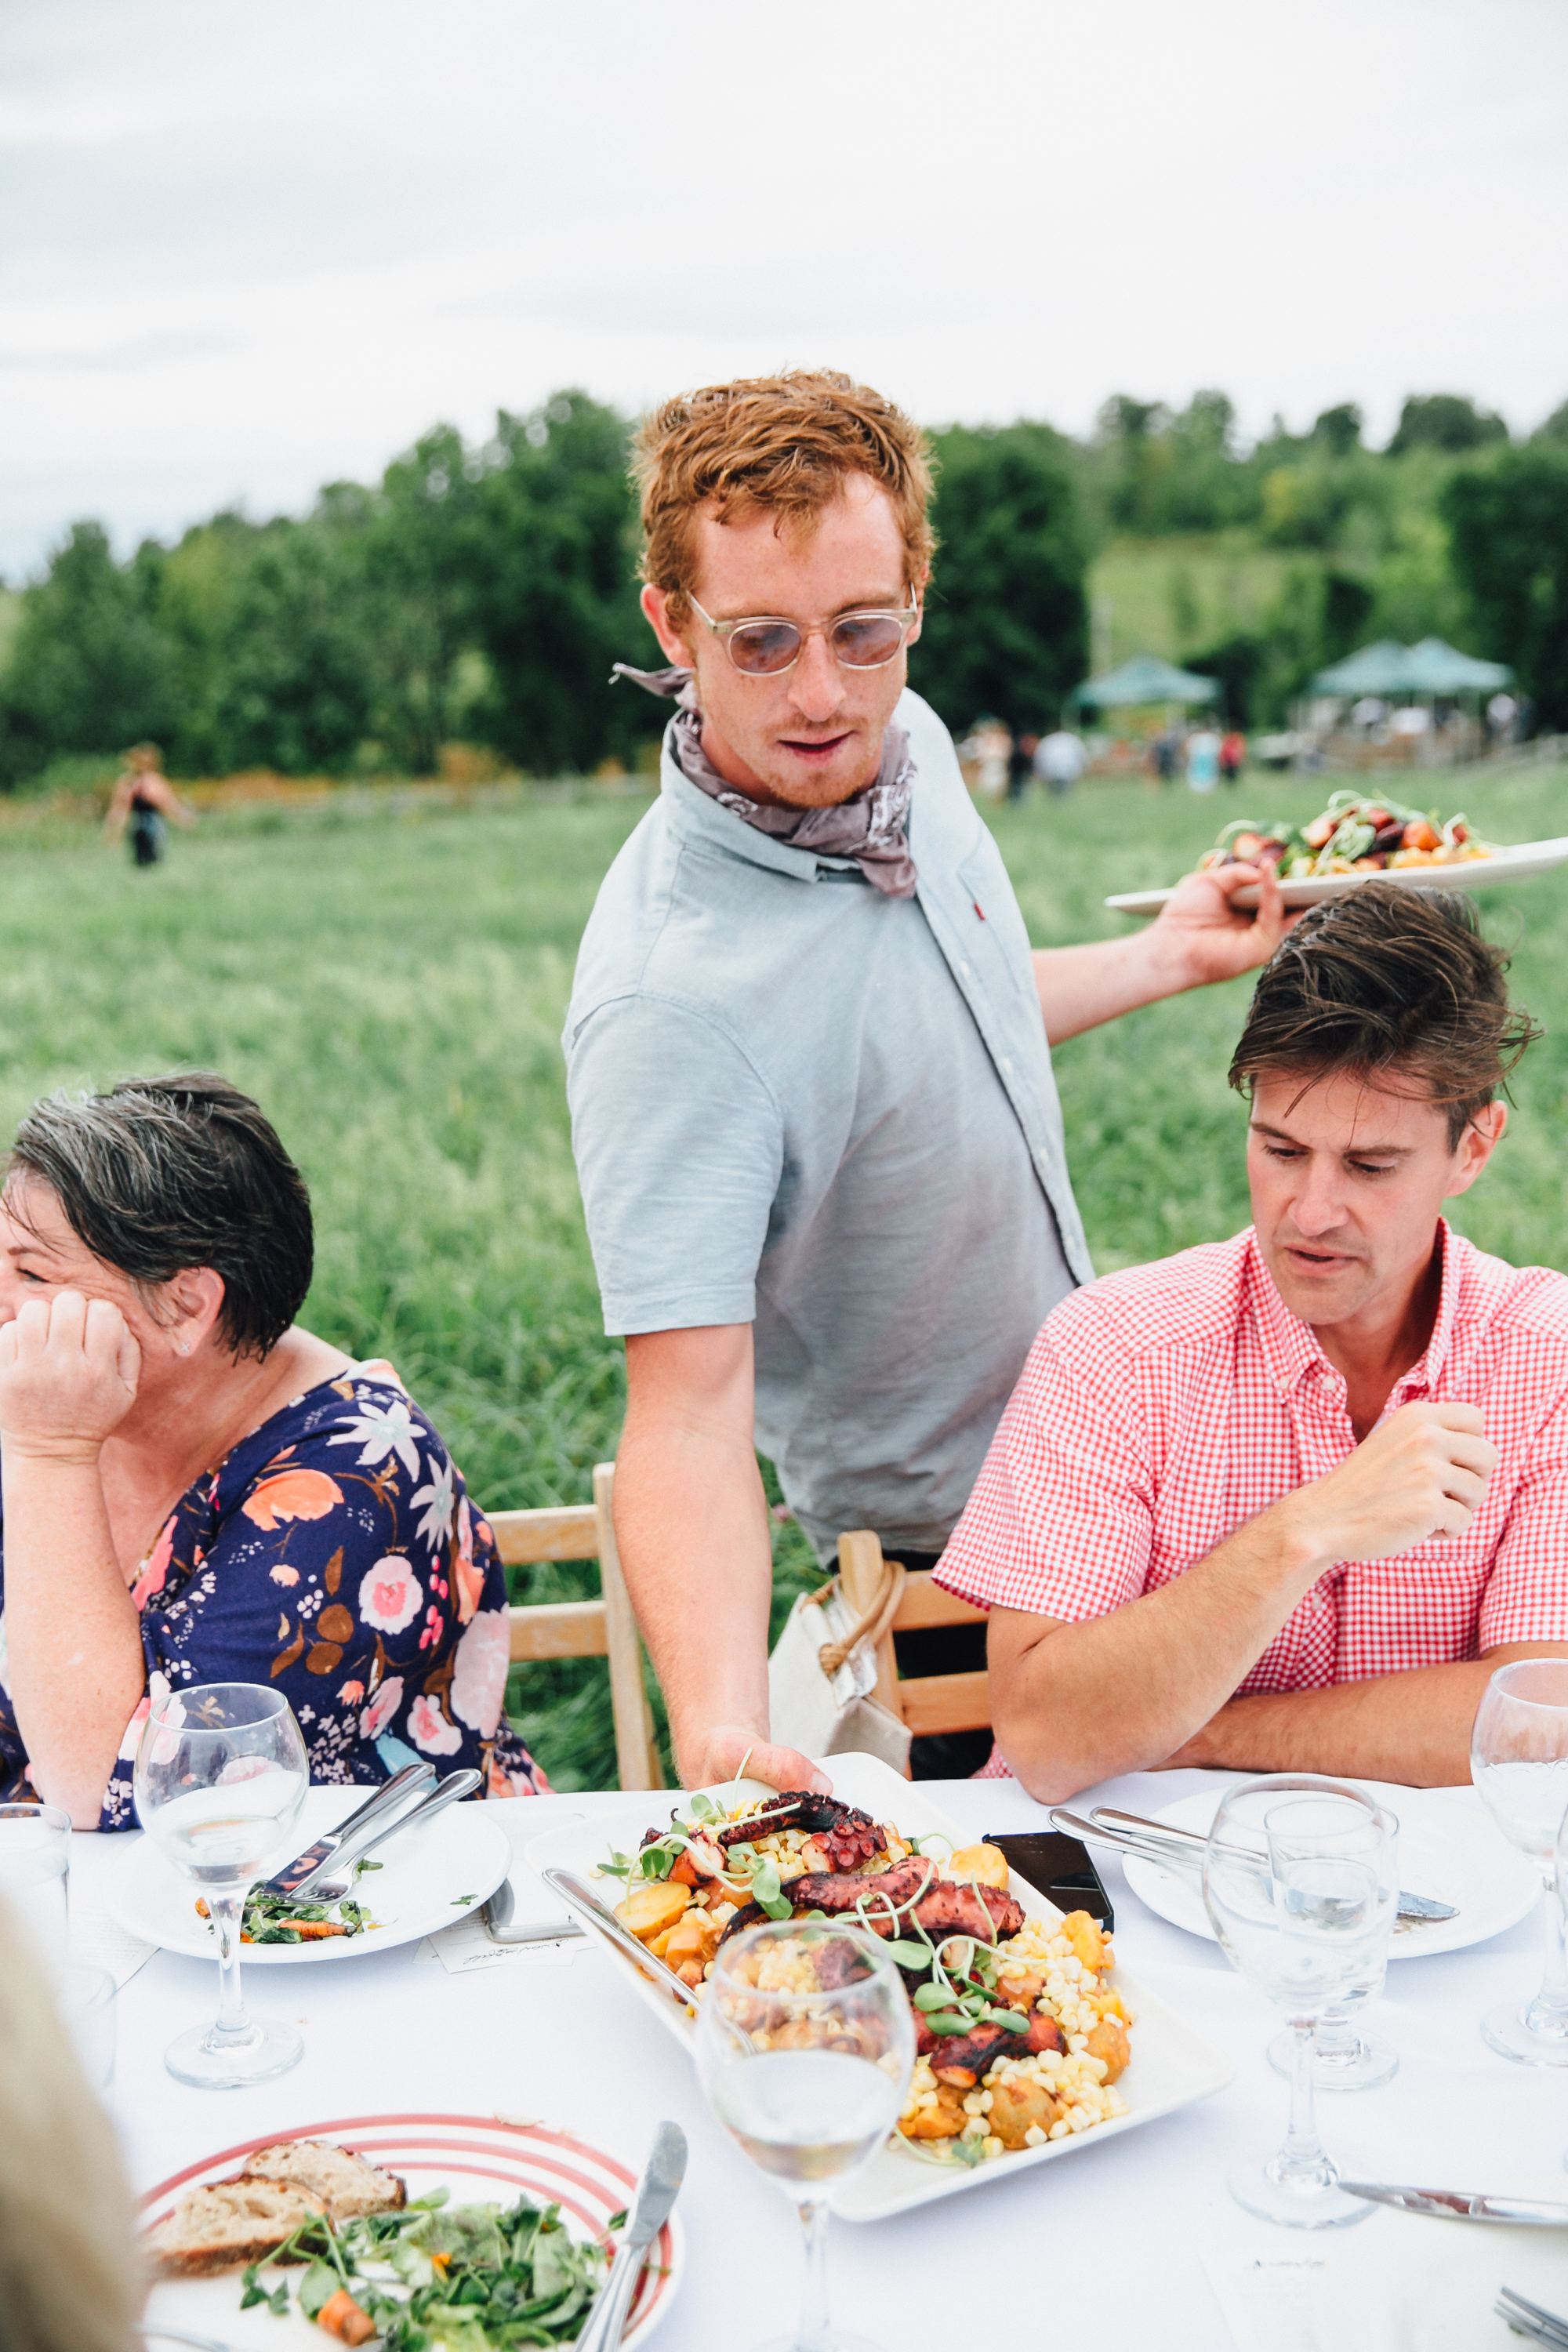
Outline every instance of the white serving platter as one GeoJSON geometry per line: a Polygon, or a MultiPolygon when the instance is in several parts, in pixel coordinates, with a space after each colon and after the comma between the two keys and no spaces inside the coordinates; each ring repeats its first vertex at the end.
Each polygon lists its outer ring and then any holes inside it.
{"type": "MultiPolygon", "coordinates": [[[[475,1911],[507,1875],[511,1863],[511,1844],[485,1801],[450,1804],[430,1822],[393,1836],[371,1857],[384,1866],[361,1877],[354,1894],[380,1924],[365,1934],[293,1945],[245,1943],[242,1947],[242,1968],[307,1966],[365,1958],[451,1926],[475,1911]]],[[[118,1923],[130,1933],[165,1950],[216,1960],[214,1930],[195,1910],[200,1889],[168,1863],[145,1834],[117,1860],[108,1888],[109,1907],[118,1923]]],[[[264,1879],[305,1849],[364,1801],[363,1788],[322,1786],[308,1790],[299,1824],[258,1875],[264,1879]]]]}
{"type": "MultiPolygon", "coordinates": [[[[1503,1837],[1474,1788],[1419,1789],[1372,1781],[1354,1783],[1399,1819],[1399,1877],[1402,1886],[1458,1907],[1453,1920],[1398,1923],[1390,1945],[1390,1959],[1414,1958],[1460,1949],[1501,1933],[1529,1914],[1542,1893],[1537,1869],[1503,1837]]],[[[1216,1940],[1196,1883],[1141,1859],[1128,1858],[1121,1864],[1127,1883],[1142,1902],[1168,1922],[1210,1941],[1216,1940]]],[[[1226,1790],[1246,1776],[1215,1776],[1215,1785],[1163,1807],[1153,1818],[1206,1835],[1226,1790]]]]}
{"type": "MultiPolygon", "coordinates": [[[[879,2220],[1017,2174],[1024,2168],[1062,2160],[1225,2088],[1235,2074],[1231,2062],[1157,1995],[1119,1966],[1113,1981],[1134,2015],[1131,2062],[1116,2085],[1130,2111],[1085,2133],[1004,2156],[973,2168],[934,2166],[900,2146],[887,2146],[831,2200],[834,2212],[855,2222],[879,2220]]],[[[837,1754],[830,1759],[834,1794],[908,1834],[942,1834],[957,1849],[972,1841],[925,1795],[922,1784],[907,1781],[879,1759],[863,1754],[837,1754]]],[[[589,1881],[612,1908],[623,1891],[614,1876],[595,1882],[590,1875],[612,1847],[635,1853],[658,1804],[679,1810],[683,1799],[668,1792],[657,1801],[643,1797],[625,1816],[599,1816],[538,1835],[525,1849],[530,1868],[560,1867],[589,1881]]],[[[598,1927],[591,1913],[578,1911],[582,1923],[613,1958],[618,1980],[669,2032],[689,2047],[694,2024],[598,1927]]],[[[1014,1873],[1009,1889],[1029,1916],[1055,1922],[1064,1915],[1014,1873]]],[[[731,1804],[773,1793],[758,1781],[742,1780],[706,1790],[715,1802],[731,1804]]]]}
{"type": "MultiPolygon", "coordinates": [[[[1456,865],[1396,868],[1379,872],[1342,874],[1281,883],[1281,898],[1286,908],[1301,908],[1341,897],[1370,881],[1384,882],[1408,888],[1475,889],[1497,882],[1519,881],[1551,870],[1568,861],[1568,836],[1499,849],[1489,857],[1467,860],[1456,865]]],[[[1105,907],[1131,916],[1157,916],[1180,885],[1106,897],[1105,907]]],[[[1259,898],[1256,886],[1237,891],[1233,904],[1243,908],[1256,908],[1259,898]]]]}
{"type": "MultiPolygon", "coordinates": [[[[612,2215],[628,2206],[638,2178],[634,2168],[578,2140],[537,2125],[509,2125],[493,2116],[410,2114],[349,2117],[253,2137],[187,2168],[150,2191],[141,2203],[144,2223],[151,2227],[190,2189],[232,2178],[254,2151],[286,2140],[311,2139],[349,2147],[405,2180],[410,2200],[445,2188],[454,2203],[499,2203],[510,2208],[523,2192],[539,2204],[558,2203],[567,2230],[578,2240],[603,2236],[612,2215]]],[[[241,2312],[242,2277],[238,2268],[213,2276],[160,2281],[153,2286],[143,2315],[143,2329],[156,2352],[162,2326],[238,2352],[322,2352],[331,2340],[291,2302],[286,2317],[275,2317],[264,2305],[241,2312]]],[[[643,2347],[676,2299],[687,2263],[679,2218],[672,2215],[656,2242],[622,2340],[623,2352],[643,2347]]],[[[263,2265],[263,2283],[268,2290],[301,2273],[263,2265]]]]}

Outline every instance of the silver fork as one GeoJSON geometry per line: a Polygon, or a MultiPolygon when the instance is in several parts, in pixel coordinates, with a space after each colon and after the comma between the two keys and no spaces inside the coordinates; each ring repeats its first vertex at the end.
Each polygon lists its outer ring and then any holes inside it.
{"type": "Polygon", "coordinates": [[[1493,2310],[1505,2319],[1514,2332],[1552,2348],[1552,2352],[1568,2352],[1568,2324],[1505,2286],[1500,2291],[1493,2310]]]}

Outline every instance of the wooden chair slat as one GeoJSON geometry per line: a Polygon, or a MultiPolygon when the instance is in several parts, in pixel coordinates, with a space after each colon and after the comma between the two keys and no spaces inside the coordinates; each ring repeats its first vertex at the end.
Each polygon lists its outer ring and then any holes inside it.
{"type": "Polygon", "coordinates": [[[910,1572],[893,1624],[896,1632],[985,1622],[987,1612],[942,1590],[933,1582],[933,1570],[910,1572]]]}
{"type": "Polygon", "coordinates": [[[487,1513],[483,1515],[492,1530],[503,1563],[510,1567],[552,1560],[593,1559],[599,1556],[598,1512],[593,1505],[487,1513]]]}
{"type": "Polygon", "coordinates": [[[982,1671],[902,1680],[897,1686],[903,1719],[914,1738],[987,1728],[991,1720],[987,1673],[982,1671]]]}
{"type": "Polygon", "coordinates": [[[613,1514],[614,1463],[595,1467],[593,1505],[484,1514],[506,1566],[526,1565],[552,1560],[598,1559],[601,1578],[601,1598],[515,1606],[510,1610],[510,1659],[524,1663],[587,1656],[607,1658],[620,1787],[630,1791],[662,1786],[652,1717],[643,1685],[640,1639],[616,1549],[613,1514]]]}
{"type": "Polygon", "coordinates": [[[602,1599],[518,1606],[510,1610],[510,1657],[513,1663],[608,1655],[605,1604],[602,1599]]]}

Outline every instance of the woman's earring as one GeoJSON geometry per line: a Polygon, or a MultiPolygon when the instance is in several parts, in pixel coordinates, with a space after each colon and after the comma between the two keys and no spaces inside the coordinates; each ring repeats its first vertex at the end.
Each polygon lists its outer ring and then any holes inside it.
{"type": "Polygon", "coordinates": [[[187,1356],[189,1352],[188,1343],[179,1341],[176,1345],[176,1351],[183,1357],[187,1356]]]}

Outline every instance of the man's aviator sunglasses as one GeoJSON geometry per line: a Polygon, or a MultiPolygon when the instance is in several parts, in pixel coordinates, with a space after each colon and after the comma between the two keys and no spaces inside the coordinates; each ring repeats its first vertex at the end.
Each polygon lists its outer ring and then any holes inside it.
{"type": "Polygon", "coordinates": [[[805,628],[786,619],[761,616],[716,623],[691,596],[687,600],[725,647],[734,667],[750,677],[782,676],[795,665],[808,635],[823,634],[838,663],[863,670],[886,666],[898,657],[909,631],[921,617],[918,601],[902,612],[873,609],[847,613],[827,623],[805,628]]]}

